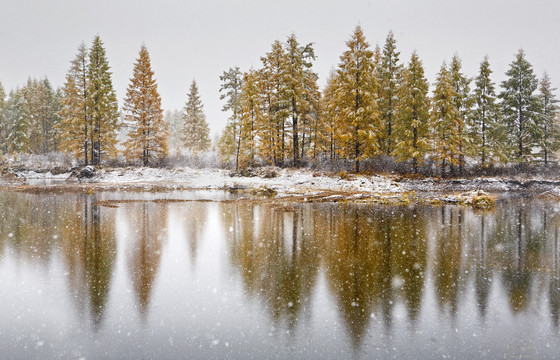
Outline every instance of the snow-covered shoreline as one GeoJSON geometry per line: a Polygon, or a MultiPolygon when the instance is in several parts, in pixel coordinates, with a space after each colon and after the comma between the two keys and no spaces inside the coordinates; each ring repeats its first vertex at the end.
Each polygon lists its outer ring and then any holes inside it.
{"type": "Polygon", "coordinates": [[[345,179],[338,176],[330,176],[307,169],[274,169],[265,176],[246,176],[232,175],[231,171],[220,169],[201,169],[183,168],[167,169],[145,168],[102,168],[96,170],[93,177],[80,179],[71,173],[63,173],[55,175],[49,172],[38,172],[31,170],[20,171],[12,173],[9,181],[4,181],[4,185],[27,185],[48,184],[52,186],[75,185],[81,184],[90,186],[99,185],[153,185],[160,188],[221,189],[233,189],[268,188],[280,194],[313,194],[324,191],[357,193],[398,194],[407,192],[401,185],[389,178],[381,176],[349,176],[345,179]]]}
{"type": "Polygon", "coordinates": [[[441,194],[453,194],[480,191],[491,193],[523,192],[535,195],[560,193],[560,181],[549,179],[495,178],[447,179],[428,178],[418,179],[400,178],[396,176],[370,175],[333,174],[307,169],[299,169],[261,168],[250,176],[242,176],[228,170],[211,168],[197,169],[184,167],[171,169],[151,168],[96,168],[91,177],[79,177],[77,171],[70,172],[22,170],[3,173],[0,182],[1,187],[17,187],[21,190],[29,189],[37,192],[50,191],[112,190],[159,191],[187,189],[195,190],[200,189],[213,190],[223,189],[273,194],[277,197],[296,196],[317,196],[324,201],[331,201],[369,199],[393,203],[406,201],[409,194],[439,193],[440,195],[421,195],[421,197],[445,201],[441,194]]]}

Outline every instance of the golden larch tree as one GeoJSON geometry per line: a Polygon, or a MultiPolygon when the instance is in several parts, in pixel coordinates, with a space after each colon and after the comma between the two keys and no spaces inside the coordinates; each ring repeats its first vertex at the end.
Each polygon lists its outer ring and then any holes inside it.
{"type": "Polygon", "coordinates": [[[148,51],[146,47],[142,45],[138,58],[134,66],[133,72],[133,76],[128,87],[124,105],[125,120],[131,126],[125,146],[127,156],[132,159],[140,159],[144,166],[149,166],[154,160],[160,159],[168,154],[168,125],[163,119],[163,111],[161,107],[161,98],[158,92],[153,70],[151,68],[151,63],[148,51]]]}
{"type": "Polygon", "coordinates": [[[402,86],[399,87],[398,95],[400,100],[396,112],[394,120],[394,138],[396,141],[396,146],[392,153],[400,161],[407,161],[412,160],[413,173],[417,173],[419,164],[423,162],[424,157],[430,149],[430,100],[428,96],[429,84],[425,77],[422,63],[415,50],[412,55],[408,66],[402,73],[402,86]]]}
{"type": "Polygon", "coordinates": [[[240,135],[240,146],[237,147],[238,150],[236,158],[236,170],[239,165],[239,148],[243,147],[245,155],[248,159],[249,166],[253,166],[255,162],[255,158],[259,125],[264,124],[264,116],[262,110],[262,100],[260,95],[259,80],[257,71],[252,69],[244,75],[244,79],[240,96],[241,110],[240,135]]]}
{"type": "Polygon", "coordinates": [[[284,165],[285,161],[289,156],[289,150],[290,128],[288,123],[289,111],[286,94],[286,85],[282,78],[282,71],[285,67],[286,55],[285,50],[280,41],[274,41],[270,51],[263,57],[261,57],[262,67],[260,71],[260,81],[263,97],[264,115],[268,120],[261,130],[264,136],[261,139],[263,143],[261,149],[264,150],[262,155],[265,162],[279,166],[284,165]]]}
{"type": "Polygon", "coordinates": [[[380,153],[381,122],[377,105],[377,82],[374,76],[373,52],[370,51],[361,27],[357,26],[350,40],[346,43],[348,48],[340,58],[337,73],[339,84],[335,96],[336,107],[341,115],[339,119],[344,123],[339,127],[342,129],[341,144],[345,149],[345,154],[354,160],[354,168],[356,172],[360,172],[360,163],[364,158],[380,153]]]}
{"type": "Polygon", "coordinates": [[[84,165],[88,165],[92,159],[89,157],[90,141],[90,135],[92,128],[88,116],[87,102],[88,94],[88,80],[87,76],[88,66],[88,51],[84,43],[80,43],[75,59],[71,61],[71,66],[66,76],[66,81],[62,90],[63,94],[61,101],[61,110],[59,113],[61,120],[58,126],[61,140],[59,144],[59,150],[65,152],[74,154],[75,158],[84,158],[84,165]]]}
{"type": "Polygon", "coordinates": [[[457,109],[454,100],[456,93],[452,86],[450,74],[444,62],[437,77],[433,93],[431,117],[431,126],[433,130],[433,142],[434,160],[441,163],[441,174],[443,178],[446,174],[446,169],[449,165],[453,174],[454,166],[459,165],[459,160],[460,146],[463,134],[460,132],[461,126],[461,120],[457,109]]]}

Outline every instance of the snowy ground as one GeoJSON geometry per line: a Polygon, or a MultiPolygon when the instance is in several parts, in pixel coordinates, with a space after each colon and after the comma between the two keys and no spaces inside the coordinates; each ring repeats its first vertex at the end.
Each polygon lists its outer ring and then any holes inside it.
{"type": "Polygon", "coordinates": [[[313,196],[320,201],[332,201],[366,199],[372,199],[384,202],[406,202],[410,193],[417,193],[421,198],[447,202],[447,197],[442,194],[457,194],[480,190],[491,193],[522,192],[537,195],[545,193],[556,195],[547,197],[560,198],[560,181],[543,179],[522,179],[484,178],[462,179],[412,179],[372,175],[346,175],[341,176],[305,169],[260,168],[251,176],[238,176],[228,170],[218,169],[194,169],[185,167],[172,169],[140,168],[97,168],[93,177],[80,179],[74,174],[67,172],[60,173],[47,171],[41,172],[26,170],[4,173],[0,180],[0,185],[9,186],[29,185],[35,191],[58,191],[94,189],[145,190],[202,189],[222,189],[248,191],[281,197],[292,196],[313,196]]]}
{"type": "Polygon", "coordinates": [[[388,178],[380,176],[366,176],[359,175],[342,178],[338,176],[331,176],[305,169],[272,169],[260,176],[231,176],[231,171],[219,169],[202,169],[180,168],[173,169],[137,168],[126,168],[122,169],[98,169],[92,178],[79,180],[70,173],[66,173],[54,175],[50,172],[42,173],[31,171],[16,172],[12,178],[12,184],[26,185],[58,186],[83,184],[88,185],[110,186],[112,185],[167,189],[254,189],[269,189],[280,195],[311,195],[327,192],[336,192],[352,194],[376,195],[397,195],[407,192],[400,184],[388,178]]]}
{"type": "Polygon", "coordinates": [[[489,177],[478,177],[480,178],[462,179],[438,179],[430,178],[413,180],[411,179],[404,179],[398,183],[407,190],[420,191],[457,192],[479,190],[495,193],[508,192],[523,192],[537,194],[560,187],[560,181],[543,178],[511,178],[489,177]]]}

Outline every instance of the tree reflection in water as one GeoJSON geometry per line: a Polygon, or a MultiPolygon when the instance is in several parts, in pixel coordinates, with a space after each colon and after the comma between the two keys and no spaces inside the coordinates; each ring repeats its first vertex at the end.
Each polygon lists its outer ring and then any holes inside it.
{"type": "Polygon", "coordinates": [[[194,270],[196,266],[200,238],[205,230],[207,221],[207,214],[208,204],[203,202],[191,202],[180,208],[180,212],[186,234],[189,250],[191,261],[191,268],[194,270]]]}
{"type": "Polygon", "coordinates": [[[303,310],[308,306],[320,270],[323,265],[329,287],[355,347],[359,347],[372,318],[382,318],[385,330],[390,332],[395,301],[402,299],[406,307],[411,325],[415,324],[420,312],[427,260],[426,249],[425,222],[417,208],[324,205],[313,207],[298,205],[275,207],[239,204],[225,206],[223,221],[229,237],[232,262],[240,271],[247,293],[262,299],[276,323],[285,322],[290,330],[295,328],[303,310]]]}
{"type": "Polygon", "coordinates": [[[89,306],[90,319],[94,330],[99,331],[102,326],[105,308],[107,303],[116,257],[116,242],[114,232],[114,209],[108,208],[101,208],[97,203],[96,195],[81,195],[75,203],[74,208],[68,207],[66,212],[59,217],[63,220],[61,228],[61,239],[64,256],[68,271],[68,283],[72,297],[79,313],[84,314],[89,306]]]}
{"type": "Polygon", "coordinates": [[[437,232],[436,243],[436,253],[434,261],[434,283],[437,301],[441,312],[448,311],[452,321],[455,321],[458,312],[460,297],[464,289],[465,278],[464,277],[466,269],[463,256],[464,225],[463,227],[464,210],[449,206],[441,207],[442,215],[442,221],[441,226],[437,232]]]}
{"type": "Polygon", "coordinates": [[[144,323],[147,321],[152,291],[157,275],[159,269],[162,250],[162,244],[167,237],[167,206],[154,203],[142,202],[144,203],[134,204],[126,208],[126,216],[129,223],[129,228],[134,230],[132,233],[133,238],[130,244],[131,248],[128,252],[128,259],[129,271],[133,287],[135,292],[139,315],[144,323]]]}
{"type": "Polygon", "coordinates": [[[552,264],[553,273],[551,276],[549,286],[549,306],[553,325],[556,329],[559,327],[560,317],[560,276],[559,255],[560,247],[559,245],[558,224],[555,224],[554,238],[553,247],[553,266],[552,264]]]}
{"type": "MultiPolygon", "coordinates": [[[[420,332],[438,327],[441,334],[451,325],[458,328],[473,320],[465,314],[472,313],[481,328],[495,328],[494,318],[514,321],[517,316],[544,309],[555,332],[560,324],[560,253],[558,211],[554,206],[534,200],[513,199],[499,204],[494,211],[482,212],[459,206],[387,206],[335,203],[273,205],[230,202],[214,205],[219,215],[208,211],[208,203],[187,202],[169,217],[169,203],[144,201],[126,203],[117,209],[97,205],[98,195],[74,194],[61,196],[21,194],[2,192],[0,200],[5,210],[0,220],[0,264],[16,263],[15,269],[37,268],[46,274],[63,267],[64,277],[59,277],[81,321],[95,332],[102,332],[109,301],[121,306],[129,304],[118,297],[109,297],[115,277],[132,283],[133,295],[143,326],[149,328],[148,316],[158,280],[168,285],[181,277],[165,278],[157,273],[165,260],[163,253],[170,229],[185,229],[192,265],[199,254],[208,263],[208,256],[224,255],[230,261],[223,266],[228,273],[223,288],[237,289],[238,279],[244,295],[259,302],[278,333],[288,331],[297,344],[299,329],[316,327],[322,317],[340,319],[350,347],[358,351],[370,345],[374,335],[395,339],[403,326],[418,338],[420,332]],[[225,248],[217,234],[210,246],[199,246],[199,239],[208,224],[213,224],[220,220],[226,233],[225,248]],[[129,237],[123,238],[125,255],[117,258],[116,213],[123,216],[129,237]],[[331,307],[319,308],[318,303],[332,305],[336,310],[330,315],[331,307]],[[124,266],[116,266],[117,259],[124,259],[124,266]],[[320,301],[312,301],[317,295],[326,296],[320,301]],[[238,274],[229,277],[231,268],[238,274]],[[122,268],[123,276],[114,276],[122,268]]],[[[199,277],[198,272],[189,274],[196,288],[199,277]]],[[[172,283],[164,294],[174,295],[172,283]]],[[[183,243],[174,249],[185,249],[183,243]]],[[[46,276],[44,282],[54,281],[46,276]]],[[[232,295],[226,302],[235,301],[232,295]]]]}
{"type": "Polygon", "coordinates": [[[487,256],[488,249],[487,246],[486,220],[487,214],[481,212],[480,217],[480,232],[478,245],[475,243],[476,254],[475,259],[475,292],[479,315],[485,323],[488,310],[488,305],[492,280],[492,272],[488,265],[487,256]]]}
{"type": "MultiPolygon", "coordinates": [[[[275,322],[285,322],[292,330],[313,293],[318,274],[324,270],[329,288],[354,347],[360,347],[372,322],[382,325],[387,335],[391,334],[397,306],[401,304],[406,310],[408,327],[414,332],[420,319],[425,290],[433,290],[440,315],[436,322],[448,321],[455,326],[468,289],[473,289],[480,318],[485,325],[493,286],[498,279],[506,292],[511,311],[515,313],[527,311],[535,286],[542,286],[543,280],[535,281],[535,272],[546,263],[544,245],[552,240],[546,231],[546,216],[527,216],[532,210],[526,206],[504,206],[492,212],[481,212],[458,206],[373,206],[347,204],[291,205],[283,207],[255,206],[248,203],[224,206],[223,219],[231,252],[231,261],[239,269],[247,294],[263,300],[275,322]],[[426,283],[428,270],[432,273],[432,283],[426,283]],[[429,248],[433,249],[433,257],[428,252],[429,248]]],[[[551,276],[548,287],[551,316],[558,325],[560,281],[558,276],[551,276]]]]}
{"type": "Polygon", "coordinates": [[[309,308],[311,296],[317,277],[319,265],[319,252],[318,241],[321,237],[314,235],[313,226],[305,220],[311,218],[301,206],[285,207],[256,206],[244,204],[236,204],[224,208],[223,219],[231,252],[231,259],[234,265],[238,267],[247,293],[260,298],[278,327],[285,326],[293,333],[304,310],[309,308]]]}

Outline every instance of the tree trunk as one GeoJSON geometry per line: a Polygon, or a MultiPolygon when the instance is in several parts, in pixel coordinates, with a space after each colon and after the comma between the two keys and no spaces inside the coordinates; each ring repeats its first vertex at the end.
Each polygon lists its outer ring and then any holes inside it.
{"type": "Polygon", "coordinates": [[[360,154],[360,146],[358,138],[359,130],[359,129],[357,126],[355,129],[355,139],[356,137],[355,144],[355,173],[359,173],[360,169],[360,158],[359,160],[360,154]]]}
{"type": "Polygon", "coordinates": [[[294,113],[292,117],[292,127],[293,149],[293,165],[298,168],[300,164],[299,159],[299,145],[298,122],[298,114],[296,106],[296,102],[295,98],[292,98],[292,106],[294,113]]]}
{"type": "Polygon", "coordinates": [[[237,142],[236,157],[236,171],[238,171],[239,165],[239,160],[240,146],[241,132],[241,128],[240,126],[239,134],[237,138],[237,142]]]}

